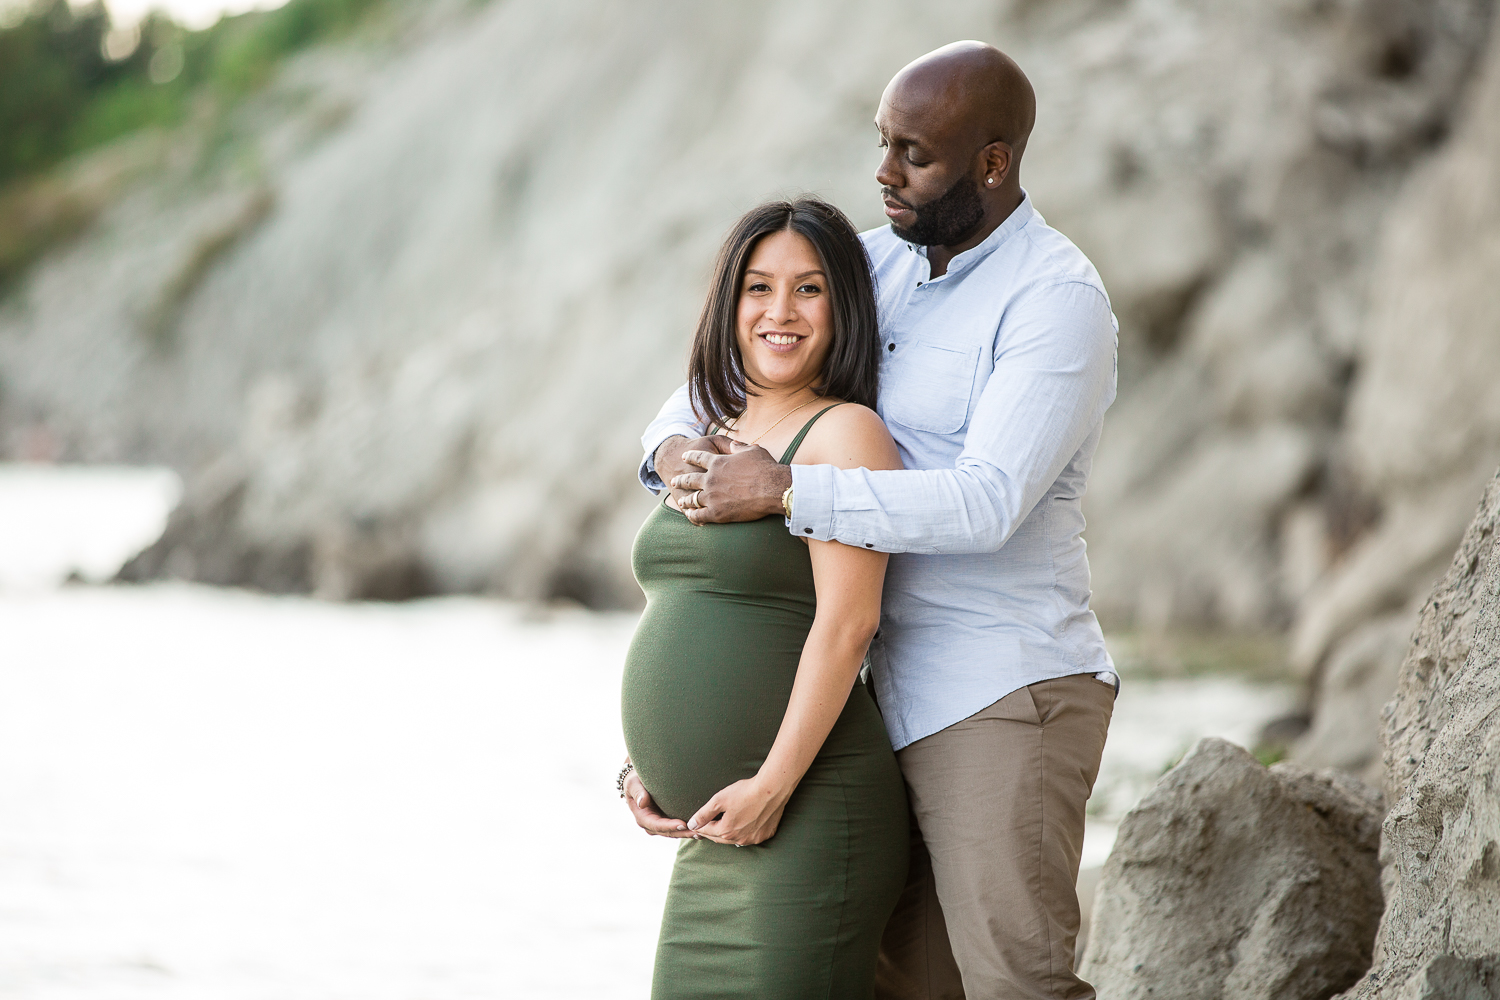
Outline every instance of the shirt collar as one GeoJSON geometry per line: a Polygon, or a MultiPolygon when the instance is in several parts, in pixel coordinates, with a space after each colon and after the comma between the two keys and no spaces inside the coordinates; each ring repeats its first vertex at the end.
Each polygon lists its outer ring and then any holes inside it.
{"type": "MultiPolygon", "coordinates": [[[[1030,200],[1029,194],[1022,188],[1023,200],[1006,220],[991,233],[979,244],[953,257],[947,268],[947,274],[963,271],[982,260],[1032,220],[1037,214],[1030,200]]],[[[909,247],[926,258],[928,248],[908,243],[909,247]]]]}

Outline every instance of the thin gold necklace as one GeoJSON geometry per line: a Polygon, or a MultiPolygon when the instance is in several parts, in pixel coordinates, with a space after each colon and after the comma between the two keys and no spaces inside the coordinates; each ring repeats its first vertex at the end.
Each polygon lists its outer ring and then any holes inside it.
{"type": "Polygon", "coordinates": [[[794,413],[816,401],[819,397],[815,396],[784,414],[779,418],[764,431],[754,439],[746,443],[752,445],[756,444],[779,425],[783,421],[794,413]]]}

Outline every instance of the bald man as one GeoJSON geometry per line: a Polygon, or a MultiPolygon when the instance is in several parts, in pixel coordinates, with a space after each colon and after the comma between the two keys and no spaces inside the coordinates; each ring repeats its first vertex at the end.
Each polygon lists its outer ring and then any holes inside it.
{"type": "MultiPolygon", "coordinates": [[[[877,173],[890,226],[862,234],[879,282],[882,352],[879,410],[901,450],[905,471],[839,470],[830,466],[781,466],[766,452],[704,437],[684,386],[646,432],[642,479],[648,488],[677,490],[690,519],[701,524],[784,516],[792,533],[890,552],[880,632],[870,650],[870,677],[908,788],[914,837],[910,882],[885,934],[877,995],[884,998],[1089,998],[1094,990],[1072,973],[1079,912],[1075,889],[1088,799],[1095,781],[1118,683],[1090,601],[1080,504],[1105,412],[1115,395],[1116,325],[1099,275],[1081,251],[1041,219],[1021,186],[1019,168],[1036,113],[1032,88],[1017,64],[990,45],[959,41],[902,68],[884,91],[876,121],[885,152],[877,173]]],[[[639,823],[650,832],[682,836],[681,825],[659,813],[634,778],[629,801],[639,823]]]]}

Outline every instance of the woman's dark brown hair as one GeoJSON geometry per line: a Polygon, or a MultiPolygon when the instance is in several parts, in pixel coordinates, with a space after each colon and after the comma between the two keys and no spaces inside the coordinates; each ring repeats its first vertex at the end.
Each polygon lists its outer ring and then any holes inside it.
{"type": "Polygon", "coordinates": [[[878,391],[879,346],[875,292],[869,259],[853,225],[839,209],[817,198],[767,203],[747,212],[734,226],[718,254],[710,290],[698,324],[689,360],[689,384],[695,408],[706,421],[721,422],[744,413],[747,395],[758,386],[746,377],[737,339],[738,305],[748,261],[759,240],[773,233],[791,231],[802,235],[814,246],[825,271],[832,312],[832,344],[815,392],[874,408],[878,391]]]}

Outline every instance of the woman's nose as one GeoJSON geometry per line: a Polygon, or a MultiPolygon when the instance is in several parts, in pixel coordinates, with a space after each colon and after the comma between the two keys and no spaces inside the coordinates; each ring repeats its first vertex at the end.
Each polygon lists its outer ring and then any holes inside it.
{"type": "Polygon", "coordinates": [[[772,302],[771,317],[774,322],[781,323],[786,323],[796,319],[797,313],[795,297],[789,290],[776,295],[772,302]]]}

